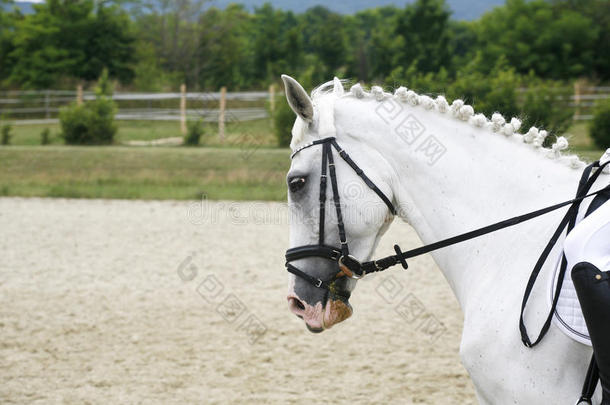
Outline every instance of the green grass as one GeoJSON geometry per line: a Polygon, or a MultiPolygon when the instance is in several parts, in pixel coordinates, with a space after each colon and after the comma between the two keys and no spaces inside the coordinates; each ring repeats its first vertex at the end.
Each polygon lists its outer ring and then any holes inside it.
{"type": "Polygon", "coordinates": [[[599,159],[605,151],[596,147],[588,132],[588,122],[578,121],[563,135],[568,138],[570,145],[570,151],[575,153],[588,162],[593,162],[599,159]]]}
{"type": "Polygon", "coordinates": [[[41,144],[41,133],[45,128],[49,128],[51,132],[49,139],[50,144],[63,144],[63,140],[59,136],[59,125],[46,124],[44,125],[16,125],[12,127],[12,132],[11,145],[27,145],[29,146],[41,144]]]}
{"type": "MultiPolygon", "coordinates": [[[[125,146],[85,147],[64,146],[58,134],[58,126],[37,125],[15,126],[12,144],[17,146],[0,147],[0,196],[145,199],[172,199],[185,200],[202,198],[240,200],[269,200],[282,201],[286,199],[285,175],[289,167],[288,150],[276,148],[269,119],[246,122],[228,123],[224,143],[218,139],[217,124],[207,124],[206,147],[129,147],[125,146]],[[52,130],[50,146],[39,146],[41,132],[46,126],[52,130]]],[[[122,121],[116,143],[132,140],[149,140],[179,135],[179,122],[122,121]]],[[[588,161],[598,160],[604,151],[595,149],[587,134],[586,123],[577,123],[567,133],[573,151],[588,161]]]]}
{"type": "MultiPolygon", "coordinates": [[[[276,145],[270,121],[266,119],[244,122],[227,122],[226,127],[226,137],[223,143],[218,137],[218,123],[205,123],[205,136],[201,139],[204,144],[213,146],[252,147],[272,147],[276,145]]],[[[115,137],[115,144],[121,144],[133,140],[141,140],[148,141],[156,139],[181,136],[179,122],[163,121],[117,121],[118,131],[115,137]]],[[[60,135],[60,128],[58,124],[38,124],[34,125],[13,125],[11,144],[24,146],[41,145],[41,132],[46,128],[51,129],[50,144],[55,145],[63,144],[63,140],[60,135]]]]}
{"type": "Polygon", "coordinates": [[[568,129],[564,135],[568,138],[571,147],[577,150],[591,150],[595,149],[595,145],[589,135],[588,130],[588,122],[578,121],[568,129]]]}
{"type": "Polygon", "coordinates": [[[52,146],[0,148],[0,196],[22,196],[84,198],[157,199],[199,199],[203,197],[210,199],[255,200],[286,200],[285,174],[289,166],[289,151],[282,149],[196,148],[175,147],[171,148],[140,148],[113,146],[107,147],[80,147],[52,146]]]}

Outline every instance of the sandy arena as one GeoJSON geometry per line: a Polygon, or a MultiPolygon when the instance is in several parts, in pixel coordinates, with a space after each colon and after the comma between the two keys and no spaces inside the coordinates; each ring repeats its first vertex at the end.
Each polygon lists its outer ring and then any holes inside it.
{"type": "MultiPolygon", "coordinates": [[[[472,385],[459,360],[458,350],[463,316],[445,280],[428,255],[411,261],[409,271],[394,269],[361,282],[352,297],[353,317],[318,336],[307,332],[304,323],[289,312],[285,298],[288,275],[283,268],[283,257],[287,244],[288,227],[284,203],[207,203],[1,198],[0,211],[0,404],[105,403],[304,404],[326,402],[345,404],[475,404],[472,385]]],[[[376,252],[389,255],[396,240],[405,248],[421,244],[408,225],[396,220],[376,252]]]]}

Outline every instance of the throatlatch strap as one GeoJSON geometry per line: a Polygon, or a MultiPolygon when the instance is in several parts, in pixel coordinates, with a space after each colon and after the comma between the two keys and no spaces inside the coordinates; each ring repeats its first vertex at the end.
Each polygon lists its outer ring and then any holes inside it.
{"type": "Polygon", "coordinates": [[[534,342],[530,340],[524,320],[524,314],[526,306],[534,286],[541,270],[558,240],[567,227],[569,233],[575,225],[578,212],[582,200],[588,196],[598,194],[609,188],[608,187],[595,193],[586,195],[604,169],[610,162],[610,161],[600,165],[598,161],[586,167],[581,178],[576,195],[576,198],[560,223],[558,227],[546,246],[534,267],[528,281],[522,302],[519,324],[519,328],[523,344],[527,347],[533,347],[540,343],[549,330],[557,305],[561,291],[567,268],[567,259],[562,254],[562,260],[551,308],[538,336],[534,342]],[[600,167],[592,176],[591,173],[594,167],[600,167]]]}
{"type": "Polygon", "coordinates": [[[363,171],[351,158],[338,144],[334,138],[331,142],[332,146],[336,149],[341,158],[349,165],[371,190],[375,192],[380,198],[388,207],[393,215],[397,214],[396,210],[393,204],[387,197],[366,175],[363,171]]]}

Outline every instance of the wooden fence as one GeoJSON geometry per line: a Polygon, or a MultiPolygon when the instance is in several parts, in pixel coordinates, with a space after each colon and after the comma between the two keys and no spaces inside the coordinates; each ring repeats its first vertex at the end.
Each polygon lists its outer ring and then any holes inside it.
{"type": "MultiPolygon", "coordinates": [[[[218,92],[187,92],[183,85],[180,92],[172,93],[153,93],[117,92],[112,97],[118,105],[117,120],[152,120],[179,121],[182,133],[186,131],[186,121],[200,119],[207,122],[218,122],[220,135],[223,135],[225,122],[234,121],[246,121],[267,118],[269,109],[274,107],[276,90],[272,85],[268,91],[228,92],[223,88],[218,92]]],[[[83,91],[80,86],[76,91],[52,90],[20,91],[0,92],[0,118],[11,121],[16,125],[44,123],[56,123],[60,108],[74,101],[80,102],[95,99],[95,93],[88,91],[83,91]]],[[[574,120],[588,120],[592,118],[592,108],[597,100],[610,98],[610,87],[587,86],[581,82],[575,82],[572,95],[565,101],[565,97],[557,96],[557,102],[567,103],[574,111],[574,120]]]]}
{"type": "Polygon", "coordinates": [[[601,86],[597,87],[585,85],[578,81],[574,83],[574,94],[570,97],[569,106],[574,108],[574,120],[588,120],[592,119],[592,110],[597,100],[610,98],[610,86],[601,86]]]}
{"type": "MultiPolygon", "coordinates": [[[[202,120],[208,122],[218,122],[221,137],[223,135],[225,122],[263,119],[269,117],[269,108],[273,108],[275,92],[273,85],[268,91],[228,92],[224,87],[218,92],[187,92],[184,85],[178,93],[151,93],[117,92],[111,97],[118,105],[116,120],[140,120],[179,121],[182,133],[186,133],[186,122],[190,120],[202,120]]],[[[83,90],[80,86],[76,91],[52,90],[16,91],[0,92],[0,119],[9,121],[16,125],[57,123],[60,109],[75,101],[79,103],[95,99],[95,93],[83,90]]]]}

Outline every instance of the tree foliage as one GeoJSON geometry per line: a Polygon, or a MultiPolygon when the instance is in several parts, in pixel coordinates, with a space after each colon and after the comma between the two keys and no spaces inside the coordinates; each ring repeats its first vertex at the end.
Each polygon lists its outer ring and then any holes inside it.
{"type": "Polygon", "coordinates": [[[482,52],[484,68],[491,68],[499,57],[505,56],[508,62],[518,73],[526,74],[532,71],[540,77],[559,79],[564,79],[586,75],[594,70],[595,43],[600,31],[589,17],[578,12],[567,9],[562,10],[543,0],[507,0],[506,6],[496,8],[482,17],[474,26],[477,36],[477,41],[482,52]]]}
{"type": "MultiPolygon", "coordinates": [[[[570,80],[584,76],[602,80],[610,79],[610,4],[605,0],[510,0],[472,22],[453,21],[445,0],[418,0],[401,8],[390,6],[368,9],[352,15],[341,15],[319,5],[299,14],[275,8],[267,3],[251,11],[235,3],[218,10],[207,0],[51,0],[34,6],[35,13],[24,16],[7,10],[8,0],[0,0],[0,79],[10,86],[42,88],[95,80],[106,67],[112,77],[143,91],[175,88],[184,81],[190,89],[216,90],[224,85],[232,90],[260,88],[277,81],[281,73],[287,72],[318,85],[336,75],[366,82],[383,82],[390,85],[405,84],[423,91],[463,91],[486,110],[497,104],[503,90],[493,89],[491,83],[503,85],[529,77],[557,80],[570,80]]],[[[510,100],[505,107],[514,110],[514,103],[510,100]]]]}
{"type": "Polygon", "coordinates": [[[133,80],[133,46],[134,38],[130,31],[130,20],[126,13],[116,6],[100,3],[96,6],[93,0],[72,1],[68,0],[48,0],[44,3],[34,5],[35,13],[26,16],[14,22],[13,49],[8,56],[11,66],[9,81],[24,87],[43,88],[55,85],[63,79],[68,78],[90,81],[99,77],[103,69],[107,68],[112,76],[126,82],[133,80]]]}

